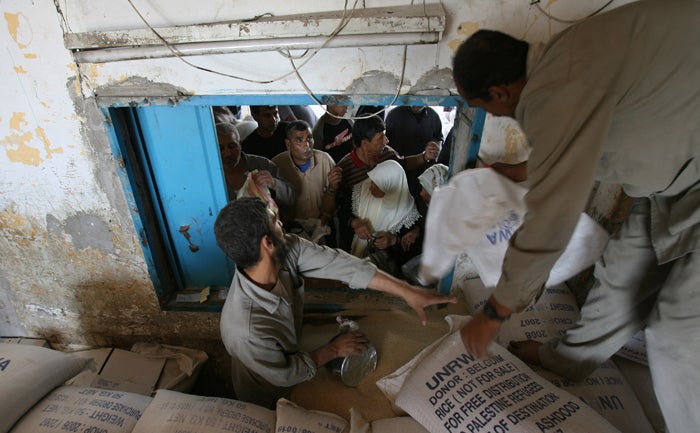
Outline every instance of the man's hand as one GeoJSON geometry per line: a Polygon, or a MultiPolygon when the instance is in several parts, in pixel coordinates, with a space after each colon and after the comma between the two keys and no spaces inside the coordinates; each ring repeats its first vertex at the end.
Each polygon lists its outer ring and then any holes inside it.
{"type": "Polygon", "coordinates": [[[359,331],[355,331],[339,335],[327,344],[310,353],[312,359],[317,367],[324,365],[335,358],[344,357],[354,354],[360,354],[367,348],[368,338],[359,331]]]}
{"type": "Polygon", "coordinates": [[[352,138],[352,132],[351,134],[348,128],[347,128],[344,130],[335,137],[334,136],[334,141],[325,145],[325,150],[329,150],[342,144],[346,142],[352,138]]]}
{"type": "Polygon", "coordinates": [[[392,246],[396,243],[396,236],[388,232],[379,232],[376,237],[374,241],[374,245],[380,250],[385,250],[392,246]]]}
{"type": "Polygon", "coordinates": [[[363,219],[359,218],[352,219],[351,226],[355,233],[359,238],[367,240],[371,239],[372,235],[372,231],[371,231],[367,221],[363,219]]]}
{"type": "Polygon", "coordinates": [[[487,317],[480,311],[472,317],[472,318],[460,331],[461,338],[464,345],[468,352],[478,358],[484,358],[488,357],[488,346],[495,338],[499,331],[501,326],[501,322],[487,317]]]}
{"type": "Polygon", "coordinates": [[[500,320],[495,318],[487,317],[483,309],[473,316],[472,320],[467,323],[460,331],[461,338],[466,349],[473,355],[479,358],[484,358],[488,356],[488,346],[495,338],[501,327],[502,321],[509,317],[512,312],[509,308],[502,305],[491,295],[487,301],[495,312],[495,314],[504,319],[500,320]]]}
{"type": "Polygon", "coordinates": [[[343,357],[355,354],[361,354],[367,347],[368,339],[362,332],[356,331],[339,335],[328,344],[333,348],[334,358],[343,357]]]}
{"type": "Polygon", "coordinates": [[[257,185],[261,186],[266,186],[274,190],[275,188],[275,180],[269,171],[265,170],[261,170],[252,175],[253,179],[257,185]]]}
{"type": "Polygon", "coordinates": [[[508,346],[507,349],[524,362],[533,365],[541,366],[541,362],[539,354],[539,350],[542,345],[542,343],[532,340],[527,340],[525,341],[511,341],[508,346]]]}
{"type": "Polygon", "coordinates": [[[337,192],[339,186],[342,179],[342,169],[338,166],[336,166],[330,170],[328,174],[328,190],[332,192],[337,192]]]}
{"type": "Polygon", "coordinates": [[[411,290],[403,296],[404,299],[409,306],[417,313],[421,320],[423,326],[427,325],[427,318],[424,308],[434,305],[451,303],[452,305],[458,301],[455,297],[449,297],[439,294],[434,290],[422,288],[404,283],[411,290]]]}
{"type": "Polygon", "coordinates": [[[449,297],[439,294],[433,290],[426,289],[410,285],[407,282],[394,277],[383,271],[378,270],[368,285],[369,288],[402,297],[406,302],[419,316],[423,325],[427,325],[427,319],[424,308],[437,304],[456,303],[457,301],[456,297],[449,297]]]}
{"type": "Polygon", "coordinates": [[[416,241],[420,232],[420,228],[416,227],[404,235],[401,239],[401,245],[404,252],[407,252],[416,241]]]}
{"type": "Polygon", "coordinates": [[[428,161],[433,161],[437,159],[440,151],[440,147],[438,143],[432,141],[427,144],[423,155],[425,160],[428,161]]]}

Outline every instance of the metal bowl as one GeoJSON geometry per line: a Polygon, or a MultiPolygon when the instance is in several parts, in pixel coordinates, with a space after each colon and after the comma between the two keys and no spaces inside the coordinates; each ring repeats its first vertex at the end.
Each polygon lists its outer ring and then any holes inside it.
{"type": "Polygon", "coordinates": [[[368,374],[372,372],[376,369],[377,361],[377,353],[375,348],[371,345],[367,343],[367,348],[360,354],[352,355],[342,358],[337,358],[329,363],[333,373],[338,374],[345,385],[351,387],[356,387],[363,378],[368,374]]]}

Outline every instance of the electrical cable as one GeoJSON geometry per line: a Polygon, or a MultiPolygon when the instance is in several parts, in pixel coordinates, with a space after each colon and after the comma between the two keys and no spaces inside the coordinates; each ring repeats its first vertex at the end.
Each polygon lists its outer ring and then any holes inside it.
{"type": "MultiPolygon", "coordinates": [[[[314,56],[322,49],[345,28],[350,21],[359,1],[360,0],[355,0],[349,16],[345,17],[348,11],[348,0],[345,0],[342,16],[338,25],[329,35],[319,48],[314,49],[314,52],[310,55],[309,60],[314,56]]],[[[287,58],[301,59],[311,50],[307,49],[300,56],[291,56],[288,50],[277,50],[280,54],[287,58]]],[[[304,66],[306,62],[299,66],[300,67],[304,66]]]]}
{"type": "MultiPolygon", "coordinates": [[[[380,113],[386,111],[388,107],[394,104],[400,95],[400,92],[404,82],[405,72],[407,61],[407,46],[403,45],[403,60],[401,73],[399,83],[395,94],[391,102],[386,106],[377,112],[366,116],[361,116],[347,117],[337,116],[324,109],[325,113],[337,119],[347,119],[352,120],[367,119],[380,113]]],[[[319,105],[324,105],[312,92],[299,72],[297,67],[294,63],[293,58],[288,58],[294,71],[302,86],[305,90],[308,96],[319,105]]]]}
{"type": "MultiPolygon", "coordinates": [[[[222,76],[257,84],[269,84],[283,79],[291,75],[296,75],[307,95],[319,105],[324,105],[321,101],[317,99],[301,75],[299,71],[306,64],[336,36],[347,26],[357,6],[359,0],[355,0],[348,16],[348,0],[345,0],[343,14],[338,25],[329,35],[320,47],[316,49],[299,65],[294,64],[294,59],[301,59],[309,53],[308,49],[304,51],[301,55],[293,56],[286,50],[278,52],[289,60],[293,70],[277,78],[268,80],[256,80],[230,74],[197,65],[186,60],[182,54],[164,38],[160,35],[156,29],[152,27],[131,0],[126,0],[142,21],[161,42],[176,57],[187,65],[196,69],[222,76]]],[[[372,115],[351,117],[343,117],[337,116],[324,110],[328,114],[333,117],[341,119],[343,118],[353,120],[366,119],[372,116],[386,111],[388,107],[394,104],[400,95],[401,89],[404,82],[407,59],[407,46],[403,45],[403,59],[401,73],[399,83],[395,94],[391,102],[382,109],[372,115]]],[[[275,16],[269,12],[243,21],[248,22],[255,21],[266,16],[275,16]]],[[[423,0],[424,7],[425,9],[425,0],[423,0]]]]}
{"type": "MultiPolygon", "coordinates": [[[[94,88],[91,86],[89,77],[87,75],[83,70],[80,63],[75,62],[76,69],[77,73],[76,76],[78,83],[78,87],[82,96],[86,96],[84,92],[83,87],[84,86],[89,90],[91,94],[94,94],[94,88]]],[[[66,3],[62,9],[59,0],[54,0],[54,5],[56,9],[58,15],[60,19],[60,23],[62,30],[63,34],[72,33],[72,30],[69,24],[65,14],[63,10],[67,7],[66,3]]]]}
{"type": "MultiPolygon", "coordinates": [[[[126,0],[142,21],[161,42],[174,56],[189,66],[196,69],[222,76],[257,84],[269,84],[287,78],[296,72],[291,71],[273,79],[265,80],[257,80],[231,74],[197,65],[185,59],[183,54],[181,53],[158,33],[143,16],[131,0],[126,0]]],[[[347,25],[354,11],[359,0],[355,0],[350,16],[346,18],[346,14],[348,10],[348,0],[345,0],[345,4],[340,23],[323,43],[320,48],[317,49],[298,66],[299,69],[304,66],[323,48],[347,25]]],[[[250,19],[243,20],[242,22],[251,22],[267,16],[275,16],[270,12],[258,15],[250,19]]],[[[306,50],[300,57],[305,56],[309,50],[306,50]]],[[[290,56],[288,51],[286,55],[290,56]]]]}
{"type": "MultiPolygon", "coordinates": [[[[185,59],[183,55],[157,32],[143,16],[133,3],[132,0],[126,0],[142,21],[162,43],[170,51],[179,59],[186,64],[196,69],[215,74],[248,82],[258,84],[269,84],[292,74],[290,73],[274,80],[256,80],[221,72],[194,64],[185,59]]],[[[263,14],[262,16],[267,14],[263,14]]]]}
{"type": "Polygon", "coordinates": [[[546,16],[551,19],[558,22],[568,24],[574,24],[584,20],[593,16],[599,13],[610,5],[614,0],[610,0],[604,5],[588,15],[582,18],[575,20],[567,20],[556,17],[550,14],[543,9],[539,4],[541,0],[530,0],[530,6],[535,5],[538,10],[546,16]]]}

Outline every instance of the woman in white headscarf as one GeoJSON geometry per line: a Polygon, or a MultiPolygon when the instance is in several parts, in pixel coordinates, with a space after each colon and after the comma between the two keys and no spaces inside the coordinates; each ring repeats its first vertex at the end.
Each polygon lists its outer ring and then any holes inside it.
{"type": "Polygon", "coordinates": [[[360,219],[354,225],[355,234],[351,248],[352,254],[361,257],[368,257],[383,270],[394,273],[398,267],[420,252],[420,243],[416,242],[420,234],[420,229],[417,224],[421,216],[409,191],[405,171],[397,161],[388,160],[379,164],[368,173],[368,178],[353,187],[352,202],[353,214],[360,219]],[[362,237],[359,233],[372,233],[372,238],[362,237]]]}
{"type": "Polygon", "coordinates": [[[449,169],[446,165],[437,163],[431,166],[422,173],[418,178],[421,188],[419,194],[426,204],[429,204],[434,189],[442,185],[446,182],[449,169]]]}

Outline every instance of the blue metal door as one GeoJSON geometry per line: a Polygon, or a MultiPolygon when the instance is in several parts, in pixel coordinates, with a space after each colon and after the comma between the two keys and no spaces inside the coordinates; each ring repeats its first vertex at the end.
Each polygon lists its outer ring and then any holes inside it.
{"type": "Polygon", "coordinates": [[[136,120],[141,133],[143,152],[142,157],[152,179],[149,186],[152,196],[159,207],[161,232],[166,235],[166,247],[180,278],[180,289],[214,286],[228,286],[233,276],[234,266],[217,246],[213,231],[214,222],[219,211],[227,202],[227,196],[213,119],[209,106],[180,106],[175,107],[165,106],[140,107],[136,109],[136,120]]]}

